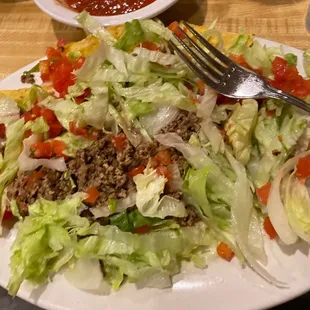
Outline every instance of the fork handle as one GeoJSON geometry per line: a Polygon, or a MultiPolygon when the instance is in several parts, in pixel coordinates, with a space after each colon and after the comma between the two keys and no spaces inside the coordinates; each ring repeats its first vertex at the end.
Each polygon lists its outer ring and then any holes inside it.
{"type": "Polygon", "coordinates": [[[268,88],[269,91],[268,94],[269,97],[282,100],[292,104],[301,109],[309,113],[310,113],[310,105],[303,100],[296,97],[287,93],[277,89],[270,86],[268,88]]]}

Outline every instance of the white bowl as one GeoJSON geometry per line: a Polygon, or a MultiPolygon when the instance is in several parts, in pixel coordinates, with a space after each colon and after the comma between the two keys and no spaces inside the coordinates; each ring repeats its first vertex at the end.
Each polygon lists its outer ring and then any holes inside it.
{"type": "MultiPolygon", "coordinates": [[[[108,16],[95,16],[96,19],[100,21],[104,25],[116,25],[125,23],[126,21],[130,21],[134,19],[140,19],[151,18],[161,13],[166,10],[179,0],[156,0],[153,3],[143,8],[133,12],[125,14],[120,15],[108,16]]],[[[78,13],[70,10],[59,4],[54,0],[33,0],[39,8],[54,19],[62,23],[77,27],[81,27],[78,23],[74,18],[78,13]]]]}

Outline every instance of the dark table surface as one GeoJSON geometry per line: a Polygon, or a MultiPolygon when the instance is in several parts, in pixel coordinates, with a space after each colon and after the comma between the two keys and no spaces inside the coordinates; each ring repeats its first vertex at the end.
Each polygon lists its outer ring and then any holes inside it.
{"type": "MultiPolygon", "coordinates": [[[[6,291],[4,289],[0,288],[0,310],[39,310],[41,309],[28,303],[18,298],[13,299],[7,295],[6,291]]],[[[271,310],[289,310],[293,309],[300,310],[309,310],[310,308],[310,292],[296,299],[274,308],[271,310]]]]}

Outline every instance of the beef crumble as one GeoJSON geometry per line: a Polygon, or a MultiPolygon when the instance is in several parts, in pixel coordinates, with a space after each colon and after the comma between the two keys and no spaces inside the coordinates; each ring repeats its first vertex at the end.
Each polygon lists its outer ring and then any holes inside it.
{"type": "Polygon", "coordinates": [[[164,134],[170,132],[174,132],[178,134],[183,140],[188,141],[193,133],[195,133],[199,132],[200,128],[200,120],[195,113],[192,113],[187,111],[181,110],[177,118],[167,126],[160,130],[159,134],[164,134]]]}
{"type": "MultiPolygon", "coordinates": [[[[100,195],[94,204],[89,204],[89,207],[102,207],[107,206],[107,202],[109,198],[114,198],[118,199],[127,197],[129,193],[136,189],[133,179],[129,177],[128,172],[140,165],[146,165],[149,159],[157,154],[157,152],[165,148],[160,146],[158,142],[141,143],[136,149],[128,142],[126,147],[122,152],[116,151],[111,141],[111,136],[102,133],[97,140],[90,146],[78,152],[75,158],[72,158],[67,161],[68,170],[64,172],[43,168],[38,171],[19,173],[17,177],[14,181],[8,188],[8,198],[16,200],[21,209],[23,207],[23,214],[26,214],[25,207],[41,197],[48,200],[60,200],[64,199],[69,195],[79,191],[86,192],[88,188],[95,187],[100,193],[100,195]]],[[[174,149],[168,148],[172,159],[179,167],[182,174],[186,161],[180,153],[174,149]]],[[[180,200],[182,196],[182,191],[170,190],[168,186],[164,193],[180,200]]]]}

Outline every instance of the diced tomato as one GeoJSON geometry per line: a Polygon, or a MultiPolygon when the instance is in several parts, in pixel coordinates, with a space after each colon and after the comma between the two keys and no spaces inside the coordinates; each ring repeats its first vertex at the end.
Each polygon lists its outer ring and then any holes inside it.
{"type": "Polygon", "coordinates": [[[217,246],[217,252],[220,257],[229,262],[231,261],[235,254],[234,253],[232,250],[226,243],[222,242],[217,246]]]}
{"type": "Polygon", "coordinates": [[[3,221],[8,221],[12,219],[13,219],[13,215],[11,211],[7,209],[5,209],[3,216],[3,221]]]}
{"type": "Polygon", "coordinates": [[[150,225],[142,225],[144,226],[137,227],[134,229],[134,233],[139,234],[145,234],[149,232],[152,228],[150,225]]]}
{"type": "Polygon", "coordinates": [[[45,108],[44,108],[40,110],[41,114],[41,115],[45,120],[48,124],[54,121],[57,121],[57,118],[55,114],[52,110],[45,108]]]}
{"type": "Polygon", "coordinates": [[[95,188],[97,187],[91,187],[85,192],[88,194],[88,198],[87,198],[83,201],[86,203],[93,203],[97,200],[100,195],[100,192],[95,188]]]}
{"type": "Polygon", "coordinates": [[[40,171],[35,171],[28,177],[27,182],[27,187],[31,188],[35,183],[43,177],[43,173],[40,171]]]}
{"type": "Polygon", "coordinates": [[[50,66],[49,60],[43,60],[39,62],[39,66],[40,74],[42,81],[45,82],[49,81],[50,75],[49,65],[50,66]]]}
{"type": "Polygon", "coordinates": [[[46,55],[48,59],[54,61],[62,57],[61,53],[59,51],[52,47],[48,47],[46,50],[46,55]]]}
{"type": "Polygon", "coordinates": [[[118,152],[123,151],[126,147],[128,143],[125,134],[122,133],[117,136],[112,137],[111,140],[112,143],[114,147],[118,152]]]}
{"type": "Polygon", "coordinates": [[[5,124],[0,124],[0,138],[5,138],[6,136],[6,128],[5,124]]]}
{"type": "Polygon", "coordinates": [[[159,152],[155,155],[155,160],[160,164],[164,164],[162,165],[167,166],[171,164],[171,158],[170,154],[168,150],[164,150],[159,152]]]}
{"type": "Polygon", "coordinates": [[[300,158],[297,164],[296,169],[296,176],[300,179],[305,179],[309,177],[310,175],[310,155],[307,155],[307,156],[300,158]]]}
{"type": "Polygon", "coordinates": [[[151,157],[149,160],[149,163],[152,168],[157,168],[158,167],[160,163],[158,161],[155,157],[151,157]]]}
{"type": "Polygon", "coordinates": [[[267,233],[271,240],[275,239],[277,237],[277,233],[274,228],[270,220],[269,216],[267,216],[264,221],[264,229],[266,233],[267,233]]]}
{"type": "Polygon", "coordinates": [[[57,48],[59,48],[65,46],[67,43],[67,41],[63,39],[59,39],[57,43],[57,48]]]}
{"type": "Polygon", "coordinates": [[[143,165],[139,166],[128,172],[128,175],[132,178],[139,174],[142,174],[144,172],[145,168],[145,166],[141,166],[143,165]]]}
{"type": "Polygon", "coordinates": [[[29,111],[22,115],[22,118],[24,118],[24,121],[25,125],[28,121],[30,121],[34,119],[31,113],[31,111],[29,111]]]}
{"type": "Polygon", "coordinates": [[[287,61],[284,59],[280,57],[275,57],[272,64],[272,72],[274,76],[276,81],[284,80],[285,78],[287,67],[287,61]]]}
{"type": "Polygon", "coordinates": [[[64,158],[68,157],[64,154],[63,155],[63,151],[67,148],[64,142],[62,141],[56,140],[52,140],[54,141],[51,141],[53,152],[57,157],[66,157],[64,158]]]}
{"type": "Polygon", "coordinates": [[[84,65],[85,61],[85,57],[81,56],[81,57],[77,59],[74,65],[74,69],[77,70],[78,70],[84,65]]]}
{"type": "Polygon", "coordinates": [[[59,122],[57,119],[56,121],[54,121],[50,123],[49,124],[49,138],[54,138],[60,135],[63,131],[63,127],[59,122]]]}
{"type": "Polygon", "coordinates": [[[268,181],[265,185],[257,189],[256,188],[256,193],[261,203],[265,205],[267,204],[270,191],[271,187],[271,183],[269,182],[268,181]]]}
{"type": "Polygon", "coordinates": [[[53,151],[52,146],[50,142],[40,142],[35,144],[30,147],[33,153],[33,156],[36,158],[51,158],[53,153],[53,151]]]}
{"type": "Polygon", "coordinates": [[[160,175],[161,175],[168,179],[169,182],[172,178],[173,177],[171,173],[168,169],[167,167],[161,165],[157,167],[156,170],[157,174],[160,175]]]}
{"type": "Polygon", "coordinates": [[[202,96],[205,94],[205,84],[202,80],[198,80],[197,84],[198,90],[199,95],[202,96]]]}
{"type": "Polygon", "coordinates": [[[75,102],[78,104],[80,104],[84,102],[86,98],[88,98],[91,94],[91,90],[90,88],[86,88],[83,94],[82,95],[75,98],[75,102]]]}
{"type": "Polygon", "coordinates": [[[98,137],[98,131],[96,130],[91,130],[88,132],[87,139],[88,139],[92,141],[96,141],[98,137]]]}
{"type": "Polygon", "coordinates": [[[27,138],[31,136],[32,135],[32,131],[31,130],[27,130],[26,132],[25,130],[24,137],[25,138],[27,138]]]}
{"type": "Polygon", "coordinates": [[[159,46],[153,43],[148,41],[145,41],[141,43],[141,47],[152,51],[159,51],[161,50],[159,46]]]}
{"type": "Polygon", "coordinates": [[[69,123],[69,126],[70,132],[74,134],[75,135],[82,136],[86,137],[88,134],[88,132],[86,128],[82,128],[77,126],[76,122],[73,121],[69,123]]]}
{"type": "Polygon", "coordinates": [[[171,31],[175,33],[180,39],[185,39],[185,37],[183,33],[178,29],[179,25],[180,24],[176,21],[175,21],[171,23],[168,27],[171,31]]]}
{"type": "Polygon", "coordinates": [[[269,117],[274,117],[276,113],[276,109],[272,110],[268,110],[266,113],[266,116],[269,117]]]}
{"type": "Polygon", "coordinates": [[[36,104],[31,110],[32,116],[36,118],[40,117],[41,115],[41,108],[36,104]]]}

